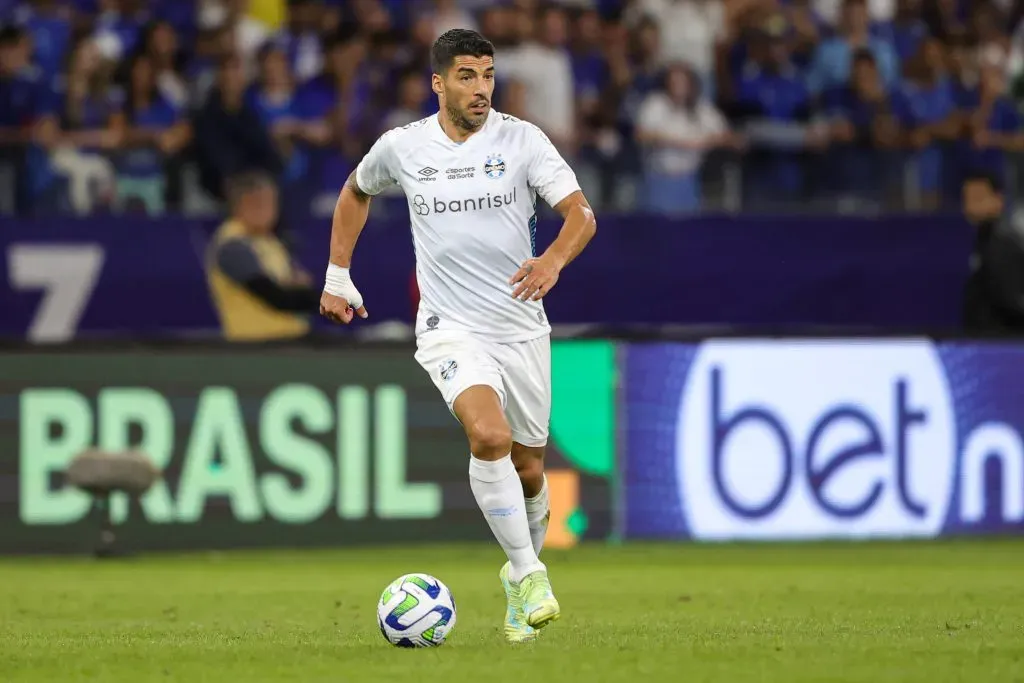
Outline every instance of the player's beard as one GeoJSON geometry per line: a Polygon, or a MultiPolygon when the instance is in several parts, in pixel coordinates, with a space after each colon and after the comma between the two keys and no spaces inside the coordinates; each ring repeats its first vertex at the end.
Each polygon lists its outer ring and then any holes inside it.
{"type": "Polygon", "coordinates": [[[473,121],[466,113],[450,104],[446,104],[446,111],[450,121],[458,128],[467,131],[474,131],[480,128],[486,120],[486,116],[478,121],[473,121]]]}

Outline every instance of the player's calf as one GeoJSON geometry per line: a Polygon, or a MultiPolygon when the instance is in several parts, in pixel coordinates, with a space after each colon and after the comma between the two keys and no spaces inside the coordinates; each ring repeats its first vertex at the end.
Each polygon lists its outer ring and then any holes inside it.
{"type": "Polygon", "coordinates": [[[466,390],[455,400],[453,409],[464,427],[470,444],[471,454],[469,471],[471,488],[475,498],[497,540],[505,551],[511,565],[510,579],[516,583],[528,573],[544,569],[536,555],[530,533],[523,490],[511,456],[512,441],[511,432],[503,413],[497,393],[488,386],[475,386],[466,390]]]}
{"type": "Polygon", "coordinates": [[[518,443],[513,443],[511,451],[514,465],[523,487],[524,495],[528,498],[537,497],[544,485],[544,455],[545,447],[528,447],[518,443]]]}
{"type": "Polygon", "coordinates": [[[512,449],[512,456],[524,493],[527,518],[534,550],[539,556],[545,540],[550,514],[547,480],[544,474],[544,457],[545,447],[528,447],[514,442],[512,449]]]}

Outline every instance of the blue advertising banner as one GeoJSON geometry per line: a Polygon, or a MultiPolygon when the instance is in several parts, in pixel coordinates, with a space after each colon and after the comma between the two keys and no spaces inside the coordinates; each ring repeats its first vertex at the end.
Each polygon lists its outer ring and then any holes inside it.
{"type": "MultiPolygon", "coordinates": [[[[971,237],[969,227],[958,217],[823,218],[711,217],[674,221],[660,217],[599,217],[599,232],[590,248],[565,271],[547,303],[550,320],[563,324],[717,324],[756,328],[814,325],[939,330],[958,327],[962,285],[967,275],[971,237]]],[[[38,221],[4,220],[0,235],[0,336],[49,341],[117,334],[156,337],[218,329],[204,275],[203,254],[213,223],[178,219],[98,217],[85,220],[38,221]]],[[[375,321],[412,321],[413,250],[406,219],[375,219],[364,229],[357,247],[353,273],[375,321]]],[[[328,221],[302,221],[289,225],[297,259],[318,280],[326,265],[330,226],[328,221]]],[[[546,219],[537,229],[540,249],[556,235],[560,222],[546,219]]]]}
{"type": "Polygon", "coordinates": [[[954,534],[1024,532],[1024,345],[972,342],[937,343],[916,339],[864,341],[860,340],[710,340],[698,345],[669,344],[627,345],[623,352],[625,439],[620,465],[624,499],[621,528],[629,538],[687,538],[696,540],[927,537],[954,534]]]}

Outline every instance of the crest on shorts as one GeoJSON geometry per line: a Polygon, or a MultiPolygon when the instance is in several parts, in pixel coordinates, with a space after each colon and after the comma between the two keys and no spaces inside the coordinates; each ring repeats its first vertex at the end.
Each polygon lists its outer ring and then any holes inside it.
{"type": "Polygon", "coordinates": [[[439,323],[439,317],[435,315],[431,315],[431,316],[427,318],[426,323],[427,328],[431,330],[436,329],[439,323]]]}
{"type": "Polygon", "coordinates": [[[486,159],[483,169],[485,174],[488,178],[495,179],[501,178],[506,173],[506,164],[500,154],[490,154],[486,159]]]}
{"type": "Polygon", "coordinates": [[[448,381],[452,379],[456,375],[458,368],[457,362],[453,359],[448,359],[440,364],[439,369],[440,375],[443,380],[448,381]]]}

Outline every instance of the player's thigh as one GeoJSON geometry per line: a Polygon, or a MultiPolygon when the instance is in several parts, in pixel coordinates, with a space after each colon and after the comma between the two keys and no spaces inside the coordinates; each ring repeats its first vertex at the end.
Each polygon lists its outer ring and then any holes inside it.
{"type": "Polygon", "coordinates": [[[551,367],[549,338],[545,336],[534,340],[501,345],[506,397],[505,412],[510,426],[513,441],[523,447],[534,449],[546,447],[548,439],[551,408],[551,367]]]}
{"type": "Polygon", "coordinates": [[[504,456],[511,449],[511,433],[503,411],[507,399],[501,368],[485,344],[469,336],[456,333],[428,333],[418,339],[415,358],[428,374],[453,414],[463,426],[470,444],[471,451],[477,455],[491,455],[494,451],[504,449],[504,456]]]}

